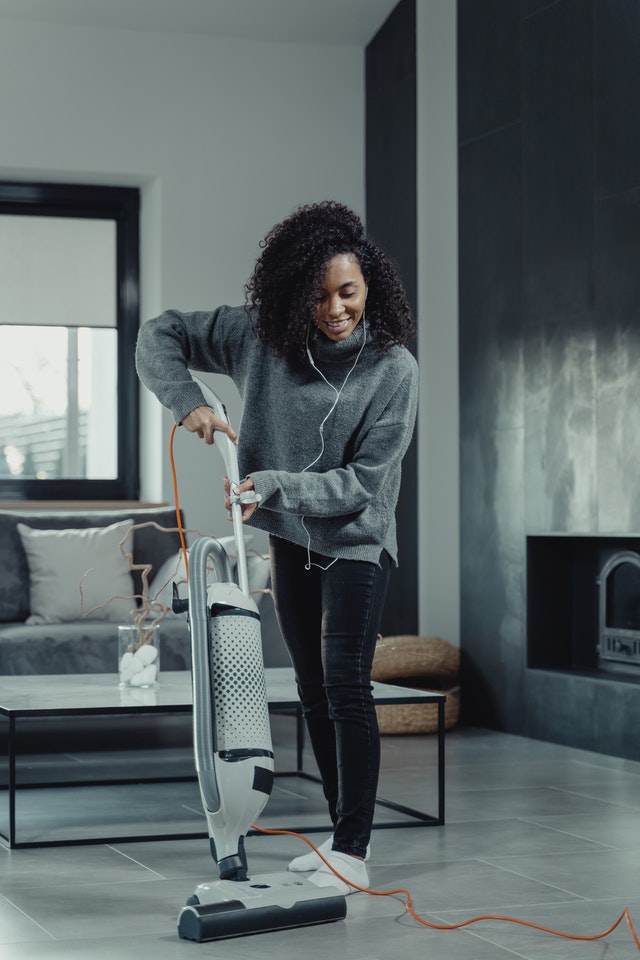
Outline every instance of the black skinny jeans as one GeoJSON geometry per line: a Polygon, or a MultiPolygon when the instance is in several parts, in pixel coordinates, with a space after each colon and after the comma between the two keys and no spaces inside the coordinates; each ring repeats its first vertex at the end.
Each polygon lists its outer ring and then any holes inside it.
{"type": "MultiPolygon", "coordinates": [[[[339,560],[324,570],[314,565],[307,571],[308,551],[283,539],[270,537],[272,584],[278,621],[293,663],[300,700],[334,829],[334,849],[364,858],[371,831],[380,763],[380,742],[370,679],[371,669],[389,579],[390,557],[384,550],[378,564],[363,561],[339,560]]],[[[311,552],[311,562],[326,567],[332,560],[311,552]]]]}

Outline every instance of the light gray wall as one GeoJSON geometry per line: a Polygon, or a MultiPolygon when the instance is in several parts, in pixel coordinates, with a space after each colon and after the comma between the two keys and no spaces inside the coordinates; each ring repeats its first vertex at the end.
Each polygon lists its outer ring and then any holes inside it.
{"type": "MultiPolygon", "coordinates": [[[[0,37],[0,128],[2,135],[0,178],[138,185],[142,188],[142,319],[170,306],[187,310],[243,301],[243,287],[265,231],[298,204],[325,198],[342,200],[364,215],[364,163],[363,54],[361,48],[267,43],[200,36],[36,24],[3,21],[0,37]]],[[[221,503],[222,463],[210,449],[179,430],[176,444],[181,500],[190,524],[207,532],[228,532],[221,503]]],[[[142,498],[173,501],[167,449],[171,420],[145,391],[142,400],[142,498]]]]}
{"type": "MultiPolygon", "coordinates": [[[[298,203],[329,197],[345,201],[364,214],[364,129],[363,52],[360,48],[262,43],[145,32],[4,22],[0,34],[1,178],[139,185],[142,189],[142,318],[148,318],[169,305],[191,310],[223,302],[239,302],[263,233],[298,203]]],[[[419,424],[420,630],[458,642],[458,546],[456,218],[455,99],[455,4],[448,0],[417,0],[418,25],[419,277],[420,353],[422,392],[419,424]]],[[[191,525],[206,532],[228,532],[220,500],[221,460],[193,438],[178,430],[176,445],[181,501],[191,525]]],[[[142,397],[142,497],[147,499],[173,501],[167,450],[171,419],[145,391],[142,397]]]]}

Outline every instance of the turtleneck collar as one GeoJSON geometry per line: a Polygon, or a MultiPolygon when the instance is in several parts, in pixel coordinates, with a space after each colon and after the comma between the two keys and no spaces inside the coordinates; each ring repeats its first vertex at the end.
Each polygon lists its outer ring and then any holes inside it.
{"type": "Polygon", "coordinates": [[[309,337],[309,346],[315,362],[325,363],[338,363],[352,360],[363,345],[365,330],[365,319],[363,318],[354,329],[349,337],[340,341],[333,341],[316,328],[309,337]]]}

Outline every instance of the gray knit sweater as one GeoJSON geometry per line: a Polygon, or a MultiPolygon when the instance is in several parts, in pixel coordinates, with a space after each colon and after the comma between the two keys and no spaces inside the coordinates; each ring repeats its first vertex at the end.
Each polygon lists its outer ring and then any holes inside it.
{"type": "Polygon", "coordinates": [[[243,413],[239,431],[238,459],[241,478],[251,476],[262,501],[248,523],[325,556],[378,562],[382,547],[397,561],[395,511],[400,487],[401,461],[413,433],[417,404],[418,372],[415,360],[408,350],[399,346],[383,353],[367,340],[358,358],[365,332],[362,321],[345,341],[333,342],[319,332],[310,345],[315,364],[338,390],[351,370],[334,411],[324,425],[324,452],[314,464],[323,447],[319,428],[337,396],[310,363],[298,368],[275,356],[256,337],[245,308],[223,306],[212,312],[181,313],[173,309],[142,325],[137,345],[137,370],[142,381],[172,413],[177,423],[205,400],[188,369],[226,374],[232,378],[243,400],[243,413]]]}

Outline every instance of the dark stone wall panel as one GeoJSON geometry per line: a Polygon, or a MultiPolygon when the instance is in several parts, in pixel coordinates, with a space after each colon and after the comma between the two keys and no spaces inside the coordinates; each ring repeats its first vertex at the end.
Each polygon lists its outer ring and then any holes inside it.
{"type": "Polygon", "coordinates": [[[524,503],[527,531],[589,531],[597,528],[598,508],[596,422],[596,347],[593,319],[590,314],[583,317],[573,317],[563,323],[527,327],[524,347],[525,365],[525,478],[524,503]]]}
{"type": "Polygon", "coordinates": [[[466,144],[460,151],[460,314],[464,321],[460,327],[461,525],[461,598],[463,649],[462,679],[464,716],[476,722],[506,728],[517,713],[522,694],[523,602],[524,565],[520,544],[524,536],[523,516],[517,492],[523,489],[523,388],[521,302],[520,125],[516,124],[466,144]]]}
{"type": "Polygon", "coordinates": [[[521,261],[520,160],[521,152],[520,127],[516,125],[466,145],[460,152],[460,216],[459,227],[460,315],[465,319],[460,328],[460,415],[463,433],[478,428],[489,431],[522,424],[521,380],[521,261]]]}
{"type": "Polygon", "coordinates": [[[416,153],[416,107],[414,74],[401,82],[388,83],[379,88],[367,84],[371,92],[367,99],[367,164],[366,171],[367,227],[370,234],[397,264],[413,310],[417,308],[417,265],[416,248],[417,226],[416,181],[417,174],[416,153]]]}
{"type": "Polygon", "coordinates": [[[367,88],[379,91],[398,82],[410,81],[416,75],[415,41],[415,0],[400,0],[377,33],[368,44],[366,50],[366,72],[367,88]]]}
{"type": "Polygon", "coordinates": [[[597,261],[598,293],[597,310],[598,320],[597,353],[598,391],[598,417],[597,421],[599,501],[600,505],[598,529],[604,532],[640,530],[640,432],[637,427],[640,403],[640,189],[602,201],[598,205],[598,238],[597,261]]]}
{"type": "MultiPolygon", "coordinates": [[[[414,311],[417,303],[417,226],[416,93],[416,23],[415,0],[401,0],[366,49],[366,201],[368,230],[398,267],[414,311]]],[[[418,548],[415,518],[418,499],[416,442],[415,438],[404,459],[400,497],[396,513],[400,569],[392,569],[382,628],[384,634],[416,634],[418,619],[418,548]]]]}
{"type": "Polygon", "coordinates": [[[531,671],[524,708],[526,712],[526,735],[604,754],[640,760],[640,739],[634,734],[640,724],[640,699],[637,685],[631,682],[620,682],[592,677],[545,671],[531,671]]]}
{"type": "Polygon", "coordinates": [[[463,647],[461,684],[464,719],[518,732],[523,692],[523,663],[525,643],[525,610],[523,602],[525,575],[524,557],[521,546],[524,536],[524,520],[517,493],[523,487],[523,429],[514,428],[494,432],[463,435],[461,445],[461,469],[464,487],[461,508],[461,528],[464,532],[461,554],[461,599],[463,647]]]}
{"type": "Polygon", "coordinates": [[[640,375],[640,3],[636,0],[523,0],[505,5],[496,0],[459,0],[460,149],[459,153],[460,251],[461,592],[463,718],[514,732],[637,758],[638,686],[581,674],[571,661],[542,671],[533,650],[526,666],[527,533],[550,534],[560,542],[573,535],[623,535],[640,531],[640,375]],[[512,44],[502,63],[494,63],[506,42],[512,44]],[[514,9],[522,19],[514,26],[514,9]]]}
{"type": "Polygon", "coordinates": [[[636,0],[595,0],[596,158],[597,195],[601,197],[621,192],[640,185],[640,3],[636,0]]]}
{"type": "Polygon", "coordinates": [[[520,116],[520,13],[518,5],[514,0],[459,0],[458,58],[466,67],[459,74],[459,134],[462,143],[514,122],[520,116]]]}
{"type": "Polygon", "coordinates": [[[558,2],[558,0],[521,0],[521,8],[523,19],[524,19],[537,13],[550,5],[550,3],[558,2]]]}
{"type": "Polygon", "coordinates": [[[592,17],[589,0],[567,0],[546,8],[523,24],[523,179],[524,311],[527,321],[546,322],[591,306],[594,294],[593,285],[594,226],[593,219],[593,160],[592,17]]]}
{"type": "Polygon", "coordinates": [[[417,304],[417,200],[416,49],[415,0],[402,0],[366,49],[366,198],[368,230],[397,264],[414,311],[417,304]]]}

